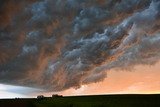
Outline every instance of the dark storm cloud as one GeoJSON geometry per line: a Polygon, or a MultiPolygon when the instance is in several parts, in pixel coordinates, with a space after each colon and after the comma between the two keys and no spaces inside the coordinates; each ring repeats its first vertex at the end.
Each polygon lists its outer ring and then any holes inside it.
{"type": "Polygon", "coordinates": [[[154,64],[159,60],[160,44],[160,34],[159,30],[160,22],[160,2],[156,0],[84,0],[23,0],[18,2],[17,0],[7,0],[2,2],[0,8],[0,20],[1,18],[0,26],[0,79],[1,83],[11,84],[43,88],[49,90],[58,91],[70,88],[71,87],[78,88],[83,84],[101,81],[106,77],[106,71],[109,69],[119,68],[120,69],[129,69],[138,64],[154,64]]]}

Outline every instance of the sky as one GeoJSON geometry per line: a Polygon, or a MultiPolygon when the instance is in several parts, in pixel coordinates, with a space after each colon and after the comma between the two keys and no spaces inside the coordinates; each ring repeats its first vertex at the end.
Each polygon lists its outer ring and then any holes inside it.
{"type": "Polygon", "coordinates": [[[65,95],[103,94],[116,93],[159,93],[159,73],[158,69],[160,56],[160,0],[64,0],[13,0],[1,0],[0,3],[0,85],[1,98],[10,98],[15,96],[22,97],[33,97],[40,93],[47,95],[53,93],[57,93],[65,95]]]}
{"type": "Polygon", "coordinates": [[[81,88],[77,89],[72,88],[64,91],[58,92],[47,92],[44,90],[37,89],[26,87],[17,86],[5,85],[0,84],[0,98],[28,98],[32,97],[34,98],[39,95],[43,95],[49,97],[53,94],[58,94],[66,96],[84,95],[88,95],[111,94],[159,94],[160,92],[160,77],[159,72],[160,66],[160,62],[159,62],[152,66],[136,66],[134,70],[132,71],[119,71],[113,70],[108,72],[107,74],[108,74],[107,78],[103,81],[97,83],[93,83],[88,85],[83,85],[81,88]]]}

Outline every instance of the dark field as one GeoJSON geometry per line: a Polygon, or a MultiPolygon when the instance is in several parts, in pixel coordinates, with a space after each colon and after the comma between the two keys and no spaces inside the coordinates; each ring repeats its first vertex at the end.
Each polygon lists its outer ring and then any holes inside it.
{"type": "Polygon", "coordinates": [[[47,97],[40,99],[32,98],[34,99],[1,99],[0,102],[0,107],[160,107],[160,95],[156,94],[154,95],[103,95],[85,96],[77,96],[63,97],[59,97],[53,98],[47,97]]]}

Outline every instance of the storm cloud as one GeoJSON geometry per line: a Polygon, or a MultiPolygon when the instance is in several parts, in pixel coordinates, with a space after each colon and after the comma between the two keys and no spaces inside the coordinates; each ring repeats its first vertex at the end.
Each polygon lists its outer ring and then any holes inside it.
{"type": "Polygon", "coordinates": [[[72,87],[77,88],[81,87],[81,85],[96,82],[103,81],[107,74],[107,70],[114,69],[133,69],[135,65],[142,64],[154,65],[160,58],[160,0],[20,0],[2,0],[0,3],[0,82],[4,84],[9,84],[33,87],[40,88],[52,91],[61,91],[72,87]]]}

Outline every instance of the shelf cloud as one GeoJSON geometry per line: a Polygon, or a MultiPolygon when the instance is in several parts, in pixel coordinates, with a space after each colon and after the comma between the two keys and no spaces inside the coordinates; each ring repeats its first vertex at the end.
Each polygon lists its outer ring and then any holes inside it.
{"type": "Polygon", "coordinates": [[[0,77],[0,83],[8,84],[33,87],[45,89],[51,91],[61,91],[72,87],[74,88],[78,88],[82,85],[102,81],[106,78],[107,70],[114,69],[125,69],[129,70],[133,69],[135,65],[144,64],[154,65],[160,58],[160,0],[83,0],[20,0],[22,1],[14,0],[2,0],[0,3],[0,77]]]}

